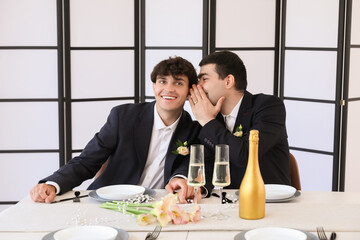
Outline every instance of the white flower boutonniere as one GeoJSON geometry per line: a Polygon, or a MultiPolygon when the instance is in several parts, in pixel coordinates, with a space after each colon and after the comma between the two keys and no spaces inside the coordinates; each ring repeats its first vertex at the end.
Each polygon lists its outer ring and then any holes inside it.
{"type": "Polygon", "coordinates": [[[189,154],[189,148],[187,146],[187,141],[184,142],[184,143],[179,140],[177,142],[177,149],[171,152],[177,155],[179,154],[185,156],[189,154]]]}
{"type": "Polygon", "coordinates": [[[238,137],[242,137],[243,136],[242,125],[240,124],[236,129],[234,133],[233,134],[238,137]]]}

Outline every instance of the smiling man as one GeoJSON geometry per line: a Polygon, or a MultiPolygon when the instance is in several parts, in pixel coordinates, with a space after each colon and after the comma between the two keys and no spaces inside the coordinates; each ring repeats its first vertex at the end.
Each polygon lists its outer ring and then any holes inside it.
{"type": "Polygon", "coordinates": [[[252,94],[246,90],[247,86],[247,78],[246,69],[241,59],[234,53],[227,51],[223,51],[213,53],[205,57],[200,63],[199,83],[193,87],[190,91],[189,101],[194,115],[202,127],[199,136],[200,141],[204,144],[206,149],[211,152],[210,156],[214,154],[214,149],[217,144],[229,144],[231,185],[226,188],[239,188],[247,166],[249,142],[248,140],[250,130],[255,129],[259,130],[259,163],[262,176],[265,183],[283,184],[290,185],[289,149],[285,121],[285,108],[283,102],[278,98],[274,96],[262,94],[252,94]]]}
{"type": "Polygon", "coordinates": [[[170,182],[179,188],[179,199],[183,204],[186,198],[192,197],[194,190],[183,185],[183,181],[177,176],[187,176],[189,156],[171,153],[177,149],[177,141],[192,143],[196,138],[196,130],[197,124],[193,122],[189,114],[182,109],[186,99],[191,85],[197,83],[196,71],[191,63],[179,56],[162,61],[155,66],[151,75],[151,80],[156,101],[150,103],[128,104],[121,105],[113,108],[105,124],[101,129],[87,145],[79,156],[74,158],[49,177],[41,180],[30,192],[33,201],[51,203],[56,195],[64,193],[79,185],[85,180],[93,178],[103,164],[107,161],[106,167],[100,176],[95,179],[88,189],[97,189],[104,186],[119,184],[133,184],[155,189],[162,188],[170,182]],[[185,190],[181,191],[183,186],[185,190]]]}

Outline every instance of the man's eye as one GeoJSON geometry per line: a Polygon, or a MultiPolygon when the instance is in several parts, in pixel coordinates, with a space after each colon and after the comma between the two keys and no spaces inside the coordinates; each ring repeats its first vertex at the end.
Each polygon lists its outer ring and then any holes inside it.
{"type": "Polygon", "coordinates": [[[181,86],[184,84],[180,82],[177,82],[176,85],[181,86]]]}
{"type": "Polygon", "coordinates": [[[160,80],[159,83],[164,84],[166,82],[164,80],[160,80]]]}

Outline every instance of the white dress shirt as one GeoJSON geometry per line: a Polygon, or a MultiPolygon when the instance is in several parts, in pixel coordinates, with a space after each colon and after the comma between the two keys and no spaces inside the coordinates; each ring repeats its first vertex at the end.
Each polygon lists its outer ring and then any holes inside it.
{"type": "MultiPolygon", "coordinates": [[[[154,120],[148,154],[146,164],[138,185],[139,185],[153,189],[159,189],[164,188],[164,168],[166,155],[169,145],[171,139],[180,119],[181,115],[179,117],[172,125],[166,126],[161,119],[156,109],[156,103],[154,106],[154,120]]],[[[51,181],[47,181],[46,184],[53,185],[56,189],[56,194],[60,193],[60,188],[58,184],[51,181]]]]}
{"type": "Polygon", "coordinates": [[[228,115],[222,115],[224,118],[225,125],[228,130],[232,133],[234,129],[236,120],[238,113],[238,112],[240,108],[243,97],[243,95],[236,105],[233,109],[231,113],[228,115]]]}
{"type": "Polygon", "coordinates": [[[151,139],[146,164],[138,185],[139,185],[153,189],[159,189],[164,188],[164,168],[166,155],[169,145],[170,141],[175,130],[178,124],[179,120],[181,116],[170,126],[166,126],[161,119],[156,109],[156,104],[154,107],[154,120],[151,139]]]}

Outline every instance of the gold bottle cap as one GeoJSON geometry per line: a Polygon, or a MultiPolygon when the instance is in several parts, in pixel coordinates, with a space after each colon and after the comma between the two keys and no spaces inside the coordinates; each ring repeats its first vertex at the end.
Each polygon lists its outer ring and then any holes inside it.
{"type": "Polygon", "coordinates": [[[249,141],[254,141],[258,142],[259,140],[259,131],[257,130],[251,130],[250,133],[249,137],[249,141]]]}

